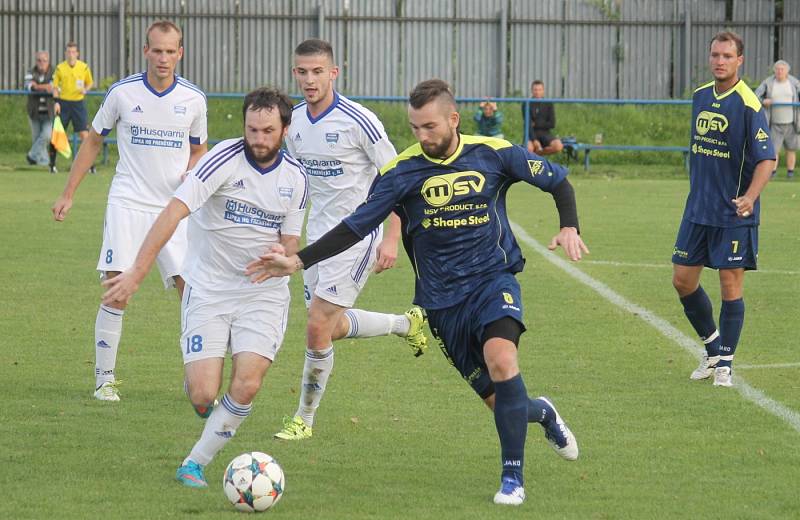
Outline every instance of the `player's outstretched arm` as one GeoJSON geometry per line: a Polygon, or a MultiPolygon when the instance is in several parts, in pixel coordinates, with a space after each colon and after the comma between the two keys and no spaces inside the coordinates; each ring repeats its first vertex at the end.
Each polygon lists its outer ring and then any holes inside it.
{"type": "Polygon", "coordinates": [[[61,195],[55,202],[52,208],[53,216],[56,221],[63,221],[66,217],[72,205],[74,194],[80,184],[93,164],[101,148],[104,138],[93,129],[91,129],[87,137],[80,147],[76,157],[70,169],[70,173],[65,187],[61,195]]]}
{"type": "Polygon", "coordinates": [[[299,251],[300,247],[300,237],[295,235],[281,235],[280,244],[279,244],[283,251],[277,251],[273,249],[271,252],[275,253],[276,252],[284,255],[285,256],[290,256],[295,254],[299,251]]]}
{"type": "Polygon", "coordinates": [[[296,254],[289,257],[277,252],[272,252],[261,256],[257,259],[247,264],[245,271],[245,275],[250,277],[252,283],[261,283],[271,278],[289,276],[298,270],[303,268],[303,263],[296,254]]]}
{"type": "Polygon", "coordinates": [[[561,246],[570,260],[577,261],[581,259],[583,253],[590,253],[580,236],[576,203],[574,190],[567,178],[565,179],[551,191],[559,214],[560,224],[560,231],[551,241],[548,247],[551,251],[561,246]]]}
{"type": "Polygon", "coordinates": [[[548,247],[549,250],[554,250],[561,246],[564,250],[568,258],[573,261],[579,261],[582,257],[583,253],[588,254],[589,250],[578,233],[577,227],[563,227],[558,234],[553,237],[548,247]]]}
{"type": "Polygon", "coordinates": [[[372,271],[379,273],[387,269],[394,267],[398,253],[398,244],[401,234],[401,221],[399,217],[396,213],[392,212],[389,218],[389,222],[383,239],[377,249],[377,258],[375,266],[372,271]]]}
{"type": "Polygon", "coordinates": [[[364,237],[355,233],[343,222],[326,233],[318,240],[295,254],[288,257],[282,254],[273,252],[262,255],[257,259],[251,262],[246,266],[245,275],[249,276],[253,283],[260,283],[270,278],[287,276],[303,268],[312,266],[321,261],[336,255],[356,244],[364,237]]]}
{"type": "Polygon", "coordinates": [[[128,270],[113,278],[106,280],[101,284],[107,289],[102,297],[103,303],[107,305],[115,302],[119,302],[127,304],[151,268],[160,250],[172,236],[180,221],[190,214],[189,208],[180,200],[173,197],[170,202],[160,214],[149,231],[139,251],[132,267],[128,270]]]}

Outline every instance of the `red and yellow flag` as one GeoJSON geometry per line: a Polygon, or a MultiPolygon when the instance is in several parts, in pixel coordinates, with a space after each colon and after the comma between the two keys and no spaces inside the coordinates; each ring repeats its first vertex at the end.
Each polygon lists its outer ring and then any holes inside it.
{"type": "Polygon", "coordinates": [[[71,149],[67,135],[61,120],[59,116],[56,116],[53,125],[51,137],[51,143],[54,147],[56,151],[69,160],[72,154],[71,149]]]}

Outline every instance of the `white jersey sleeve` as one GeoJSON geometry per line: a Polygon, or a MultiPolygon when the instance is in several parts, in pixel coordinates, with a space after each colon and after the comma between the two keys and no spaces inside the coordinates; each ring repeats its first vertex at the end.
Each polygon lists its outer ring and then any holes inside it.
{"type": "Polygon", "coordinates": [[[118,108],[118,91],[112,90],[107,93],[92,122],[92,128],[99,134],[105,136],[115,127],[119,118],[118,108]]]}
{"type": "Polygon", "coordinates": [[[378,171],[385,165],[396,157],[397,154],[395,148],[389,140],[382,124],[378,118],[371,112],[365,112],[365,116],[369,119],[378,131],[379,139],[375,140],[369,136],[368,132],[363,130],[361,143],[363,149],[371,161],[376,167],[378,171]]]}
{"type": "Polygon", "coordinates": [[[208,138],[207,123],[207,106],[206,99],[202,98],[197,101],[198,106],[195,112],[195,116],[191,124],[189,136],[190,144],[197,145],[207,142],[208,138]]]}
{"type": "Polygon", "coordinates": [[[203,206],[210,197],[220,189],[230,178],[235,171],[228,168],[221,169],[213,167],[224,160],[225,155],[235,155],[243,150],[242,139],[221,142],[210,152],[204,155],[190,172],[175,193],[175,197],[182,201],[189,209],[193,213],[203,206]]]}
{"type": "Polygon", "coordinates": [[[305,212],[309,194],[307,177],[301,164],[288,154],[284,154],[284,159],[297,168],[299,174],[295,176],[294,183],[289,209],[281,227],[281,233],[285,235],[294,236],[300,236],[305,218],[305,212]]]}

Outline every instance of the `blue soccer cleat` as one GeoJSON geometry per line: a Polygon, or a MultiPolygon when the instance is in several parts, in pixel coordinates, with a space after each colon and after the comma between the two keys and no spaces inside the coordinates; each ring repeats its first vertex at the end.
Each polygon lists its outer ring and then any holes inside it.
{"type": "Polygon", "coordinates": [[[176,479],[185,486],[195,488],[207,488],[208,484],[204,475],[203,466],[192,460],[187,460],[184,464],[179,467],[176,473],[176,479]]]}
{"type": "Polygon", "coordinates": [[[567,460],[577,460],[579,453],[577,442],[575,437],[558,413],[554,405],[546,397],[537,398],[544,403],[545,415],[546,420],[540,424],[544,429],[546,438],[554,450],[563,458],[567,460]]]}
{"type": "Polygon", "coordinates": [[[494,503],[501,505],[510,505],[517,506],[522,504],[525,499],[525,492],[521,482],[515,476],[507,475],[501,479],[501,487],[494,497],[494,503]]]}

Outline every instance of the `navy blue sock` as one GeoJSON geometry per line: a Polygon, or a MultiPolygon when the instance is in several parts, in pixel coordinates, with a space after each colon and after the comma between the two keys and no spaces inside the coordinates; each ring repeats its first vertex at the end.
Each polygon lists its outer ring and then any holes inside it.
{"type": "Polygon", "coordinates": [[[555,415],[547,413],[547,409],[543,400],[536,398],[538,399],[529,399],[528,408],[528,423],[540,423],[549,422],[551,418],[550,415],[555,415]]]}
{"type": "Polygon", "coordinates": [[[495,382],[495,403],[494,412],[495,422],[501,446],[502,476],[515,476],[521,484],[523,480],[524,446],[526,441],[529,410],[529,397],[520,373],[507,381],[495,382]]]}
{"type": "Polygon", "coordinates": [[[719,355],[720,340],[717,331],[717,327],[714,322],[712,305],[708,296],[700,285],[697,290],[691,294],[684,297],[680,298],[685,314],[693,327],[705,345],[706,351],[709,357],[715,356],[719,355]]]}
{"type": "Polygon", "coordinates": [[[743,299],[739,299],[730,301],[722,301],[721,309],[719,318],[721,343],[720,350],[721,357],[718,366],[731,366],[733,358],[740,336],[743,325],[745,312],[745,307],[743,299]]]}

